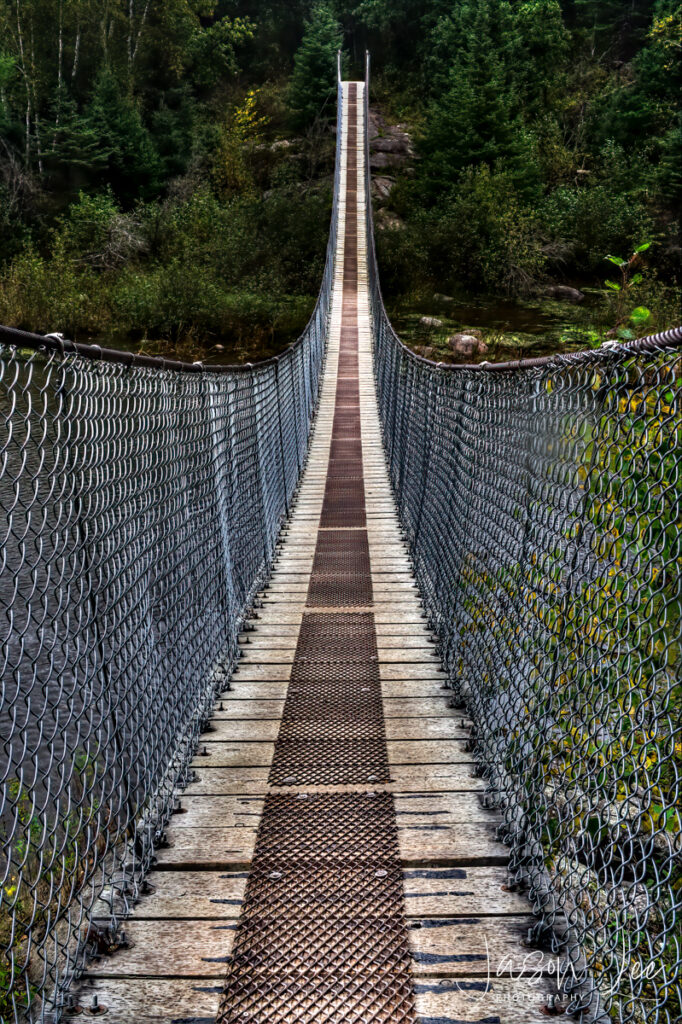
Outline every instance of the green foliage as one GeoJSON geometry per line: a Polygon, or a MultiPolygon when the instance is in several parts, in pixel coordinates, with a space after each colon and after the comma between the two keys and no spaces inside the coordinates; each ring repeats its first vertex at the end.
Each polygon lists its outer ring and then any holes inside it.
{"type": "Polygon", "coordinates": [[[29,246],[10,263],[0,283],[0,321],[43,331],[62,329],[75,339],[115,332],[187,345],[220,340],[257,344],[279,332],[298,333],[310,314],[321,277],[330,210],[329,192],[314,195],[274,194],[265,201],[254,194],[223,201],[204,185],[187,197],[160,204],[141,204],[131,214],[123,211],[109,191],[95,196],[82,194],[55,226],[48,256],[29,246]]]}
{"type": "Polygon", "coordinates": [[[614,299],[614,313],[617,318],[616,329],[621,340],[631,340],[636,336],[634,332],[648,325],[651,319],[651,312],[646,306],[638,305],[633,307],[631,300],[645,277],[640,269],[642,255],[650,249],[652,243],[644,242],[638,246],[629,258],[609,255],[605,258],[619,270],[619,281],[606,280],[605,284],[614,299]],[[630,326],[623,326],[627,322],[630,326]]]}
{"type": "Polygon", "coordinates": [[[294,116],[295,126],[305,128],[318,118],[329,119],[334,116],[337,73],[337,52],[341,47],[343,39],[342,31],[331,5],[327,3],[317,3],[313,8],[303,39],[294,59],[294,68],[290,90],[290,103],[294,116]]]}
{"type": "Polygon", "coordinates": [[[106,178],[115,194],[127,201],[146,195],[152,196],[159,188],[160,161],[149,132],[143,123],[139,110],[129,96],[125,95],[112,72],[105,68],[97,79],[93,98],[88,111],[88,118],[107,153],[106,178]]]}
{"type": "Polygon", "coordinates": [[[436,28],[440,50],[457,40],[446,69],[436,76],[442,87],[430,107],[422,148],[424,159],[420,169],[425,192],[432,195],[451,187],[465,168],[482,164],[492,167],[499,159],[512,164],[520,158],[525,146],[518,106],[518,95],[512,69],[515,58],[517,38],[514,33],[512,10],[508,0],[465,0],[448,19],[441,19],[436,28]]]}
{"type": "Polygon", "coordinates": [[[50,817],[37,806],[35,794],[19,777],[8,778],[3,784],[3,802],[6,809],[5,821],[0,824],[0,842],[7,857],[0,895],[0,1021],[15,1020],[15,1008],[27,1008],[36,994],[36,988],[30,981],[30,953],[38,947],[48,928],[54,927],[54,919],[90,879],[99,859],[110,841],[117,842],[121,837],[112,834],[107,809],[102,800],[101,767],[85,748],[74,751],[72,764],[64,767],[71,770],[69,799],[59,803],[50,817]]]}
{"type": "MultiPolygon", "coordinates": [[[[418,150],[414,166],[396,170],[386,218],[377,238],[387,295],[462,289],[523,295],[558,277],[602,284],[604,252],[632,252],[642,238],[652,239],[649,277],[628,297],[626,313],[643,306],[658,315],[651,293],[674,284],[678,276],[675,217],[682,191],[682,130],[679,107],[682,6],[679,0],[360,0],[174,0],[159,5],[138,0],[0,1],[0,318],[34,328],[69,330],[85,336],[115,331],[166,339],[266,336],[285,323],[293,330],[316,294],[327,225],[337,50],[345,41],[354,75],[362,74],[365,46],[372,50],[374,94],[382,96],[386,116],[407,121],[418,150]]],[[[649,321],[619,324],[622,330],[649,329],[649,321]]]]}

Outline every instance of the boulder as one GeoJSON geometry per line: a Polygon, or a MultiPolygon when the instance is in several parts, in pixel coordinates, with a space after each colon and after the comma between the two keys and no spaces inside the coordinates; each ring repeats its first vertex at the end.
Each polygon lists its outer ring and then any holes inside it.
{"type": "Polygon", "coordinates": [[[433,297],[434,301],[441,304],[448,304],[446,305],[454,304],[455,300],[453,297],[448,295],[439,293],[435,293],[433,297]]]}
{"type": "Polygon", "coordinates": [[[579,289],[564,285],[553,285],[545,288],[545,294],[549,297],[562,301],[578,304],[584,301],[585,296],[579,289]]]}
{"type": "Polygon", "coordinates": [[[386,176],[374,176],[372,180],[372,190],[374,198],[379,201],[385,201],[389,196],[395,184],[394,179],[386,176]]]}
{"type": "Polygon", "coordinates": [[[375,214],[375,228],[378,230],[389,229],[393,230],[405,228],[405,222],[396,214],[384,208],[378,208],[375,214]]]}
{"type": "Polygon", "coordinates": [[[453,352],[458,355],[466,357],[470,357],[478,355],[485,355],[488,351],[488,347],[485,341],[478,334],[462,332],[453,335],[448,338],[448,343],[453,352]]]}
{"type": "Polygon", "coordinates": [[[443,321],[438,318],[429,316],[422,316],[419,321],[419,326],[431,329],[440,328],[444,327],[443,321]]]}

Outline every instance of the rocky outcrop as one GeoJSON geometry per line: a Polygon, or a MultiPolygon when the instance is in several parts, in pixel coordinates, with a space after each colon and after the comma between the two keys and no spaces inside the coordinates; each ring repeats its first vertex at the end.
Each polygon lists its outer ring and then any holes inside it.
{"type": "Polygon", "coordinates": [[[417,347],[415,351],[424,358],[431,360],[433,360],[435,356],[435,349],[431,346],[423,346],[421,347],[417,347]]]}
{"type": "Polygon", "coordinates": [[[390,125],[379,111],[371,108],[369,118],[369,131],[370,167],[373,173],[373,196],[377,205],[387,202],[394,184],[396,175],[411,175],[415,155],[410,134],[404,124],[390,125]]]}
{"type": "Polygon", "coordinates": [[[370,153],[370,167],[373,171],[390,169],[399,170],[403,169],[405,164],[405,157],[401,154],[394,154],[383,152],[370,153]]]}

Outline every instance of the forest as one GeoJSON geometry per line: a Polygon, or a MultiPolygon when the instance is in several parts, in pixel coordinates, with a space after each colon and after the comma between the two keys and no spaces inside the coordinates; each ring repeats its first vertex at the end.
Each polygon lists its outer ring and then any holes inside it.
{"type": "Polygon", "coordinates": [[[77,340],[217,361],[259,357],[291,342],[312,311],[321,276],[331,207],[337,48],[343,48],[345,74],[361,77],[366,48],[372,53],[373,166],[379,259],[387,305],[412,342],[431,354],[451,328],[474,327],[472,309],[491,303],[571,322],[552,342],[560,348],[599,344],[606,334],[625,339],[662,329],[679,320],[679,212],[682,184],[680,107],[682,4],[672,0],[163,0],[0,0],[0,322],[36,331],[59,331],[77,340]],[[588,295],[587,305],[566,306],[588,295]]]}

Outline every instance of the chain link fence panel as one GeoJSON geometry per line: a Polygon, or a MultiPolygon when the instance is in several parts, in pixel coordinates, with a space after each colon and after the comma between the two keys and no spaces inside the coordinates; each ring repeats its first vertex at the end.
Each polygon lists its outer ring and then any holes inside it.
{"type": "Polygon", "coordinates": [[[557,1006],[585,1021],[675,1024],[682,1019],[682,679],[680,622],[682,618],[682,328],[629,344],[612,344],[579,355],[484,366],[442,366],[417,357],[400,342],[389,323],[381,297],[368,202],[369,266],[376,380],[385,447],[395,497],[431,626],[437,635],[456,705],[466,707],[474,724],[472,740],[479,773],[487,780],[487,802],[505,813],[500,836],[510,847],[512,885],[528,894],[538,917],[528,944],[563,955],[557,1006]]]}
{"type": "Polygon", "coordinates": [[[186,365],[71,344],[56,336],[40,337],[0,328],[0,498],[2,541],[0,560],[0,736],[0,1018],[4,1022],[60,1020],[69,1011],[69,984],[91,954],[111,951],[126,942],[122,922],[141,892],[178,792],[191,777],[191,763],[217,694],[226,687],[238,654],[237,637],[257,592],[268,576],[282,522],[289,510],[306,457],[325,353],[336,249],[340,157],[337,153],[333,215],[324,280],[313,317],[300,340],[281,356],[256,365],[219,368],[186,365]]]}

